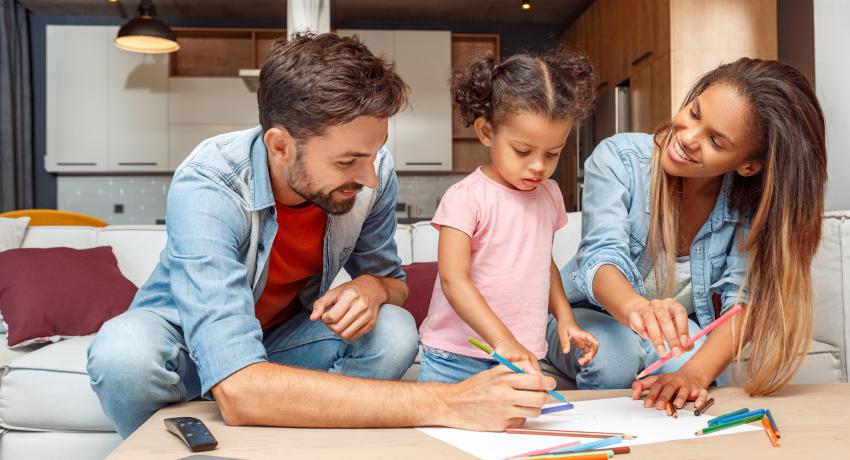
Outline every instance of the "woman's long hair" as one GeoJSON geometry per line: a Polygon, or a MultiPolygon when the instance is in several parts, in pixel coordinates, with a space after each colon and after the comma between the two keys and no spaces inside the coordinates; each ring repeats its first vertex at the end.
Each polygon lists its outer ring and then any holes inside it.
{"type": "MultiPolygon", "coordinates": [[[[749,344],[749,357],[744,388],[751,395],[770,394],[782,388],[798,371],[807,352],[812,336],[813,311],[811,263],[820,241],[826,179],[827,175],[824,118],[815,94],[806,78],[793,67],[774,61],[743,58],[706,73],[690,91],[681,107],[686,106],[713,84],[722,83],[730,85],[749,101],[752,115],[752,130],[758,146],[751,159],[762,161],[762,171],[750,178],[735,174],[730,197],[731,211],[737,213],[740,221],[749,220],[751,227],[747,239],[735,242],[748,256],[747,269],[738,297],[746,288],[749,292],[748,307],[734,320],[733,341],[738,363],[742,359],[744,346],[749,344]]],[[[663,263],[665,267],[673,267],[676,254],[681,186],[681,178],[666,174],[661,165],[661,152],[665,152],[672,135],[671,124],[667,123],[657,130],[652,172],[649,254],[652,260],[663,263]]],[[[654,263],[659,290],[669,297],[673,287],[672,271],[654,263]]]]}

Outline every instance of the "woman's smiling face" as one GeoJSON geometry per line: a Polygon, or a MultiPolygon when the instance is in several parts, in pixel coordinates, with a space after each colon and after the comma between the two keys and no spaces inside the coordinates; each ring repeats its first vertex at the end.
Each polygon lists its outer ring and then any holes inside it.
{"type": "Polygon", "coordinates": [[[705,178],[721,176],[734,170],[745,176],[755,175],[760,169],[761,163],[751,158],[758,148],[757,141],[754,136],[753,116],[749,101],[734,87],[724,82],[718,82],[710,86],[674,116],[672,120],[672,135],[666,151],[662,153],[661,165],[666,173],[673,176],[688,178],[705,178]]]}

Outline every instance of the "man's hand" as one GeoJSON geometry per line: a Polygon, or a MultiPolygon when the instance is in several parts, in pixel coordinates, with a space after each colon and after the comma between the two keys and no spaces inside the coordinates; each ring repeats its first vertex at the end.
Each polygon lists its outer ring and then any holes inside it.
{"type": "Polygon", "coordinates": [[[523,374],[515,373],[502,366],[497,367],[477,374],[462,382],[451,386],[446,398],[440,398],[439,402],[447,409],[446,416],[441,422],[442,425],[464,429],[483,431],[503,431],[507,428],[521,426],[526,418],[539,416],[543,405],[547,402],[548,394],[544,391],[555,388],[555,381],[550,377],[539,374],[523,374]]]}
{"type": "Polygon", "coordinates": [[[375,327],[380,306],[386,302],[388,295],[382,283],[375,277],[368,275],[363,275],[331,290],[314,302],[313,309],[310,319],[314,321],[321,319],[328,327],[332,331],[342,339],[352,341],[371,331],[375,327]]]}

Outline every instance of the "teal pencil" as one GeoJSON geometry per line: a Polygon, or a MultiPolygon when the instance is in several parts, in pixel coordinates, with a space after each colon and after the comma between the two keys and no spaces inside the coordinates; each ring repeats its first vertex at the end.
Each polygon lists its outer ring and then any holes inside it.
{"type": "Polygon", "coordinates": [[[765,414],[757,414],[741,419],[736,420],[707,427],[700,430],[695,433],[696,436],[707,434],[740,425],[757,421],[763,418],[765,414]]]}
{"type": "MultiPolygon", "coordinates": [[[[524,373],[526,372],[503,357],[478,340],[470,337],[468,341],[475,346],[493,357],[493,359],[504,365],[513,371],[519,373],[524,373]]],[[[552,390],[546,390],[549,394],[561,402],[566,404],[572,406],[562,395],[552,390]]]]}
{"type": "Polygon", "coordinates": [[[725,414],[715,417],[709,420],[709,422],[720,422],[725,419],[737,416],[749,412],[749,408],[744,408],[725,414]]]}

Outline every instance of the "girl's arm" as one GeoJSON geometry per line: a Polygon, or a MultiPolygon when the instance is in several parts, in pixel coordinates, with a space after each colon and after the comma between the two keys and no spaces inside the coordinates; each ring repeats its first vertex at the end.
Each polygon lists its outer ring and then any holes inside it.
{"type": "Polygon", "coordinates": [[[471,281],[471,238],[464,232],[445,225],[440,227],[438,249],[438,271],[443,292],[455,311],[469,326],[506,359],[517,362],[528,361],[535,370],[540,370],[536,356],[523,347],[504,324],[491,309],[481,294],[471,281]]]}
{"type": "Polygon", "coordinates": [[[736,321],[727,321],[712,331],[700,349],[676,372],[669,374],[653,375],[633,383],[633,399],[639,399],[644,392],[648,392],[645,402],[645,407],[650,407],[654,405],[657,409],[662,409],[669,400],[679,409],[689,400],[694,400],[696,408],[702,407],[708,396],[707,388],[723,371],[734,357],[732,333],[736,321]]]}
{"type": "Polygon", "coordinates": [[[583,351],[583,355],[578,361],[580,365],[584,365],[594,357],[598,347],[598,343],[593,335],[581,329],[576,322],[564,290],[558,267],[552,260],[550,271],[550,283],[549,310],[557,321],[558,332],[563,353],[569,353],[571,346],[571,342],[575,342],[576,346],[583,351]]]}

